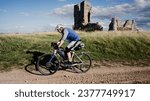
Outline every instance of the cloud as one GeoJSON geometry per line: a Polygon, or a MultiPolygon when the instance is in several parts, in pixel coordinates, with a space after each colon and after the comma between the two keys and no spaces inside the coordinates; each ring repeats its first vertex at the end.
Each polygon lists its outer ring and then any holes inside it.
{"type": "Polygon", "coordinates": [[[61,2],[67,1],[65,0],[57,0],[61,2]]]}
{"type": "MultiPolygon", "coordinates": [[[[134,0],[134,3],[128,4],[130,3],[119,4],[112,6],[107,7],[99,6],[93,6],[92,9],[92,19],[97,19],[97,20],[99,19],[100,21],[105,20],[112,20],[110,19],[114,17],[119,18],[124,20],[131,19],[135,19],[137,23],[138,26],[144,28],[146,28],[147,30],[148,26],[150,30],[149,22],[150,24],[150,0],[134,0]]],[[[51,14],[54,15],[60,16],[61,17],[63,16],[68,17],[72,17],[73,19],[73,8],[74,4],[67,4],[62,7],[54,9],[51,14]]],[[[107,23],[109,22],[107,21],[102,21],[107,23]]],[[[104,24],[107,25],[109,24],[104,24]]]]}
{"type": "Polygon", "coordinates": [[[136,15],[135,18],[137,22],[137,24],[138,26],[148,30],[150,30],[150,24],[149,26],[150,20],[150,1],[148,0],[135,0],[135,3],[134,7],[135,7],[134,11],[131,12],[135,15],[136,15]]]}
{"type": "Polygon", "coordinates": [[[22,12],[17,13],[21,16],[27,17],[31,16],[29,17],[34,16],[38,17],[41,16],[39,17],[44,16],[48,16],[49,14],[49,12],[47,11],[31,11],[33,12],[29,11],[31,12],[26,12],[22,11],[22,12]]]}
{"type": "Polygon", "coordinates": [[[51,15],[56,15],[61,17],[62,16],[73,17],[73,10],[74,4],[69,4],[65,5],[63,7],[57,8],[52,11],[51,15]]]}
{"type": "Polygon", "coordinates": [[[19,25],[15,26],[16,29],[21,29],[25,27],[21,25],[17,26],[19,25]]]}
{"type": "Polygon", "coordinates": [[[143,7],[149,5],[150,1],[148,0],[135,0],[135,4],[139,7],[143,7]]]}
{"type": "Polygon", "coordinates": [[[104,7],[98,6],[92,7],[93,18],[94,17],[95,17],[103,19],[109,19],[113,17],[122,17],[120,16],[125,15],[128,10],[126,9],[128,8],[132,9],[132,7],[128,4],[121,4],[123,5],[118,5],[111,7],[104,7]]]}
{"type": "Polygon", "coordinates": [[[134,0],[136,1],[132,4],[127,4],[129,3],[117,5],[110,7],[106,7],[96,6],[92,8],[93,16],[93,18],[104,19],[112,19],[110,18],[115,17],[123,19],[135,19],[137,23],[138,27],[143,27],[141,28],[147,29],[149,28],[150,30],[149,22],[150,24],[150,1],[148,0],[134,0]]]}
{"type": "Polygon", "coordinates": [[[30,16],[30,14],[26,12],[20,12],[19,14],[22,16],[26,16],[26,17],[30,16]]]}
{"type": "Polygon", "coordinates": [[[5,9],[0,9],[0,12],[6,13],[8,11],[5,9]]]}

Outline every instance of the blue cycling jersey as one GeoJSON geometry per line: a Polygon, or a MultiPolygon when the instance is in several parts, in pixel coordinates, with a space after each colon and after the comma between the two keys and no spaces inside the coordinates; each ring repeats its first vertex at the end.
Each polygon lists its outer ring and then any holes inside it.
{"type": "Polygon", "coordinates": [[[75,41],[79,41],[80,39],[79,35],[74,31],[72,29],[68,28],[66,28],[68,32],[68,34],[66,38],[66,39],[68,42],[75,41]]]}

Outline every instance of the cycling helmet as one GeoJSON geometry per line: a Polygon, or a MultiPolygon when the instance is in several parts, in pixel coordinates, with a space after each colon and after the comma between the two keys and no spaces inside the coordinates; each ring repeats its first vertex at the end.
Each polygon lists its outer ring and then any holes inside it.
{"type": "Polygon", "coordinates": [[[58,24],[55,29],[56,30],[62,30],[60,29],[65,27],[61,24],[58,24]]]}

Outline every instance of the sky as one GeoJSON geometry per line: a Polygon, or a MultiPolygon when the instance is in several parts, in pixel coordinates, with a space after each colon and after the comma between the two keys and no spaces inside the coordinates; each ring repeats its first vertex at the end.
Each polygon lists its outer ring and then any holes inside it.
{"type": "MultiPolygon", "coordinates": [[[[78,4],[84,0],[0,0],[0,33],[14,33],[40,32],[54,31],[56,25],[58,24],[62,24],[66,26],[70,27],[74,24],[73,11],[73,6],[74,4],[78,4]]],[[[134,19],[139,29],[148,30],[150,30],[150,0],[87,0],[91,3],[92,7],[92,22],[100,22],[106,31],[108,28],[108,26],[112,18],[114,17],[118,18],[122,20],[134,19]]]]}

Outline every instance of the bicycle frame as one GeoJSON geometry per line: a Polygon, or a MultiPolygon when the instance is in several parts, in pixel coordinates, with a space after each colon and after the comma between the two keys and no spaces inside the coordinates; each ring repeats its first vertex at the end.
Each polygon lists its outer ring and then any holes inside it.
{"type": "MultiPolygon", "coordinates": [[[[75,66],[83,64],[83,60],[76,54],[77,53],[73,51],[74,53],[72,54],[74,54],[73,58],[76,57],[79,61],[76,63],[72,65],[75,66]]],[[[83,52],[80,53],[83,54],[83,52]]]]}
{"type": "MultiPolygon", "coordinates": [[[[72,66],[80,65],[84,63],[83,62],[81,58],[79,57],[75,51],[76,50],[72,50],[71,52],[72,56],[71,55],[72,58],[76,57],[78,59],[78,63],[74,63],[72,66]]],[[[57,57],[58,51],[60,49],[55,49],[50,59],[47,63],[46,66],[51,63],[52,60],[56,57],[57,57]]],[[[60,54],[59,56],[62,58],[62,62],[64,60],[64,56],[63,58],[60,54]]],[[[88,52],[82,52],[79,54],[83,54],[88,52]]]]}
{"type": "Polygon", "coordinates": [[[55,57],[56,57],[57,50],[54,50],[54,51],[50,59],[46,64],[47,67],[50,63],[51,63],[54,58],[55,57]]]}

